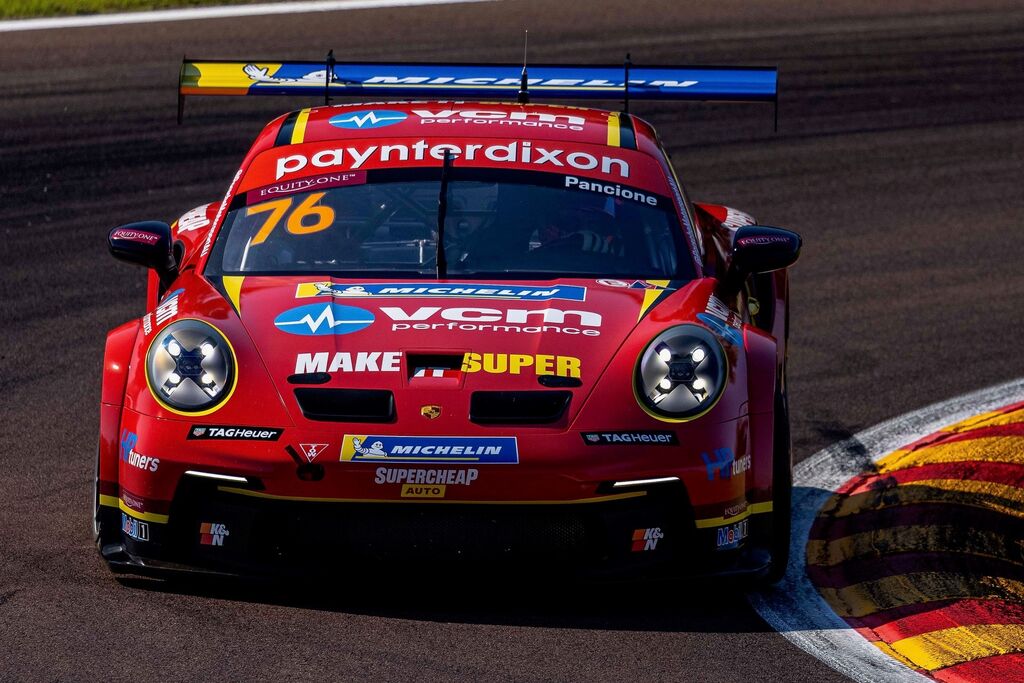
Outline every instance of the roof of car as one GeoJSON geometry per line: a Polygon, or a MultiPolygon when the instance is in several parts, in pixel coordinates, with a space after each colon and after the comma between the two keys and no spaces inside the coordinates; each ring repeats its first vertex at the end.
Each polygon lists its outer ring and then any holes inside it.
{"type": "Polygon", "coordinates": [[[285,117],[275,138],[274,145],[384,137],[409,138],[449,137],[454,138],[528,138],[540,140],[560,140],[617,147],[637,148],[638,137],[647,138],[641,142],[652,142],[650,128],[630,115],[598,109],[539,104],[520,104],[504,102],[425,101],[343,104],[310,108],[292,112],[285,117]]]}

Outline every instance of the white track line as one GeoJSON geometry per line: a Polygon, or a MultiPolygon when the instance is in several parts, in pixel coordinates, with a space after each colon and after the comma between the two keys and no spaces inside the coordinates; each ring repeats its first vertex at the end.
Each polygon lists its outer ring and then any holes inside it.
{"type": "Polygon", "coordinates": [[[227,6],[201,7],[165,10],[99,14],[46,18],[0,21],[0,33],[9,32],[163,22],[267,15],[418,6],[488,2],[496,0],[309,0],[300,2],[282,2],[227,6]]]}
{"type": "Polygon", "coordinates": [[[775,588],[748,595],[750,603],[766,622],[791,642],[851,679],[865,683],[921,682],[931,680],[909,669],[883,653],[861,636],[833,611],[810,581],[806,573],[806,546],[811,526],[819,510],[835,489],[876,461],[895,450],[944,427],[976,415],[1024,400],[1024,378],[931,405],[889,420],[820,451],[796,466],[794,476],[793,519],[790,560],[785,578],[775,588]]]}

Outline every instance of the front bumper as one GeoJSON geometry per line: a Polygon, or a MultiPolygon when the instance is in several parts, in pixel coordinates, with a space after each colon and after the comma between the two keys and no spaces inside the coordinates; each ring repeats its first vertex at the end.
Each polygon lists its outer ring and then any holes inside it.
{"type": "Polygon", "coordinates": [[[679,482],[658,484],[580,502],[561,504],[456,504],[449,502],[325,502],[275,499],[258,491],[223,486],[215,482],[183,478],[165,524],[148,523],[143,527],[124,511],[105,506],[100,512],[108,517],[106,528],[121,528],[120,536],[100,545],[102,554],[115,571],[150,574],[187,571],[223,575],[266,576],[336,576],[361,575],[406,577],[410,575],[470,578],[500,574],[526,577],[542,571],[545,578],[571,577],[600,580],[718,575],[763,575],[768,569],[768,552],[758,540],[768,537],[768,515],[753,516],[735,524],[736,547],[723,546],[719,529],[697,529],[684,487],[679,482]]]}

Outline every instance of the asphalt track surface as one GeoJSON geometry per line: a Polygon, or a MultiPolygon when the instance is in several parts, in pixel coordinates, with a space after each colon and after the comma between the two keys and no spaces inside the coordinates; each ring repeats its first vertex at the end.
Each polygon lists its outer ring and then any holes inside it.
{"type": "Polygon", "coordinates": [[[530,58],[537,61],[616,62],[629,50],[637,63],[777,64],[781,70],[780,130],[774,134],[768,107],[638,104],[633,109],[657,125],[693,198],[733,205],[805,235],[804,257],[794,270],[790,381],[796,459],[898,413],[1024,374],[1018,334],[1024,327],[1021,221],[1024,210],[1024,8],[1014,2],[854,2],[634,2],[511,2],[9,34],[0,41],[0,321],[0,680],[357,679],[832,681],[843,677],[776,635],[750,610],[738,589],[728,585],[542,589],[543,567],[517,587],[488,581],[458,590],[423,584],[412,567],[405,583],[382,583],[371,576],[341,575],[332,583],[261,590],[115,579],[103,568],[91,542],[90,505],[104,331],[143,312],[144,277],[107,256],[103,235],[114,224],[145,218],[171,219],[198,203],[219,199],[251,139],[267,119],[303,101],[206,99],[190,101],[185,126],[174,125],[176,65],[184,52],[191,56],[318,58],[331,46],[341,59],[519,60],[522,26],[530,27],[530,58]]]}

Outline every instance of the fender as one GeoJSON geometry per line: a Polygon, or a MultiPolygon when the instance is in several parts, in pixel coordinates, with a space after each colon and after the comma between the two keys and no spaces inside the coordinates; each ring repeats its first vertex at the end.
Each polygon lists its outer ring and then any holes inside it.
{"type": "Polygon", "coordinates": [[[101,395],[98,476],[101,496],[117,496],[119,431],[130,360],[140,329],[139,320],[133,320],[110,331],[107,336],[103,364],[103,377],[101,395]]]}
{"type": "MultiPolygon", "coordinates": [[[[744,345],[747,351],[747,372],[751,450],[754,460],[752,470],[754,475],[748,482],[748,497],[755,489],[759,492],[770,492],[773,471],[774,401],[777,371],[776,361],[777,347],[776,340],[763,331],[750,325],[744,325],[744,345]]],[[[765,495],[753,495],[751,499],[763,499],[765,495]]]]}

